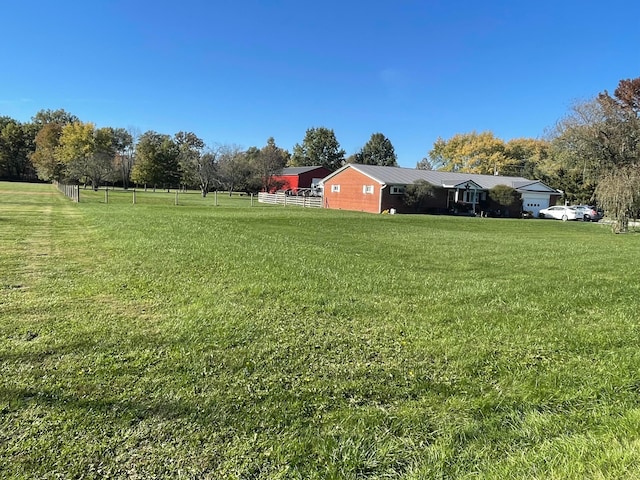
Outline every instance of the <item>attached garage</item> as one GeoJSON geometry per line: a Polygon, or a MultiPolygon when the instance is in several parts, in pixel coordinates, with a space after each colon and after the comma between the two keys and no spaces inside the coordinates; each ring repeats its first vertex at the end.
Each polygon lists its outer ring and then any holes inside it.
{"type": "Polygon", "coordinates": [[[522,204],[523,211],[531,211],[534,217],[538,217],[539,211],[554,204],[558,197],[558,191],[553,189],[538,180],[527,184],[519,184],[515,186],[521,194],[522,204]]]}
{"type": "Polygon", "coordinates": [[[533,216],[536,217],[538,216],[540,210],[549,207],[549,194],[529,193],[523,193],[522,196],[523,210],[532,212],[533,216]]]}

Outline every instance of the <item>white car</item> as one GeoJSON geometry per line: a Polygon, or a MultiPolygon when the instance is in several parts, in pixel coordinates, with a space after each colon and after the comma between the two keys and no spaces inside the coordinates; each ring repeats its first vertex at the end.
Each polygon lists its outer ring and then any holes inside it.
{"type": "Polygon", "coordinates": [[[558,219],[563,221],[572,220],[582,219],[582,214],[578,212],[576,208],[572,206],[564,206],[556,205],[540,210],[539,213],[540,218],[547,218],[558,219]]]}

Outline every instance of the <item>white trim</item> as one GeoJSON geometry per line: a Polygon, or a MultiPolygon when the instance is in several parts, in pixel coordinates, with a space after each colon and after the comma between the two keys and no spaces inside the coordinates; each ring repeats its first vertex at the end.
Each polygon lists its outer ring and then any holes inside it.
{"type": "Polygon", "coordinates": [[[446,187],[451,188],[466,189],[468,186],[468,189],[483,190],[485,189],[479,185],[475,182],[471,180],[465,180],[467,181],[460,182],[450,187],[446,186],[446,187]]]}
{"type": "Polygon", "coordinates": [[[547,194],[560,194],[557,190],[547,186],[541,182],[536,182],[529,185],[523,186],[516,188],[517,191],[522,192],[542,193],[547,194]],[[536,187],[538,188],[531,188],[536,187]]]}

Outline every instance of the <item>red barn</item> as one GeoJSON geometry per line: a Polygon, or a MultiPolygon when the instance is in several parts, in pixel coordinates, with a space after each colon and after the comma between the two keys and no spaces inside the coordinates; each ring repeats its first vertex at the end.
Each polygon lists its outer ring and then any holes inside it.
{"type": "Polygon", "coordinates": [[[273,183],[281,185],[268,193],[273,193],[277,190],[291,190],[295,192],[300,189],[309,189],[318,185],[320,181],[331,173],[331,170],[321,166],[304,166],[300,167],[290,167],[284,168],[280,174],[273,176],[273,183]]]}

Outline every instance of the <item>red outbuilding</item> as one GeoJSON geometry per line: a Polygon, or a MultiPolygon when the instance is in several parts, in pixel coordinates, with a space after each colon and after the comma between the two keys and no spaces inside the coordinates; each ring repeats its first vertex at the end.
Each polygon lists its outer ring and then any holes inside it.
{"type": "Polygon", "coordinates": [[[281,173],[273,176],[273,184],[278,185],[268,193],[274,193],[278,190],[290,191],[296,193],[302,189],[315,189],[323,178],[332,173],[331,170],[321,166],[303,166],[301,167],[288,167],[283,169],[281,173]]]}

